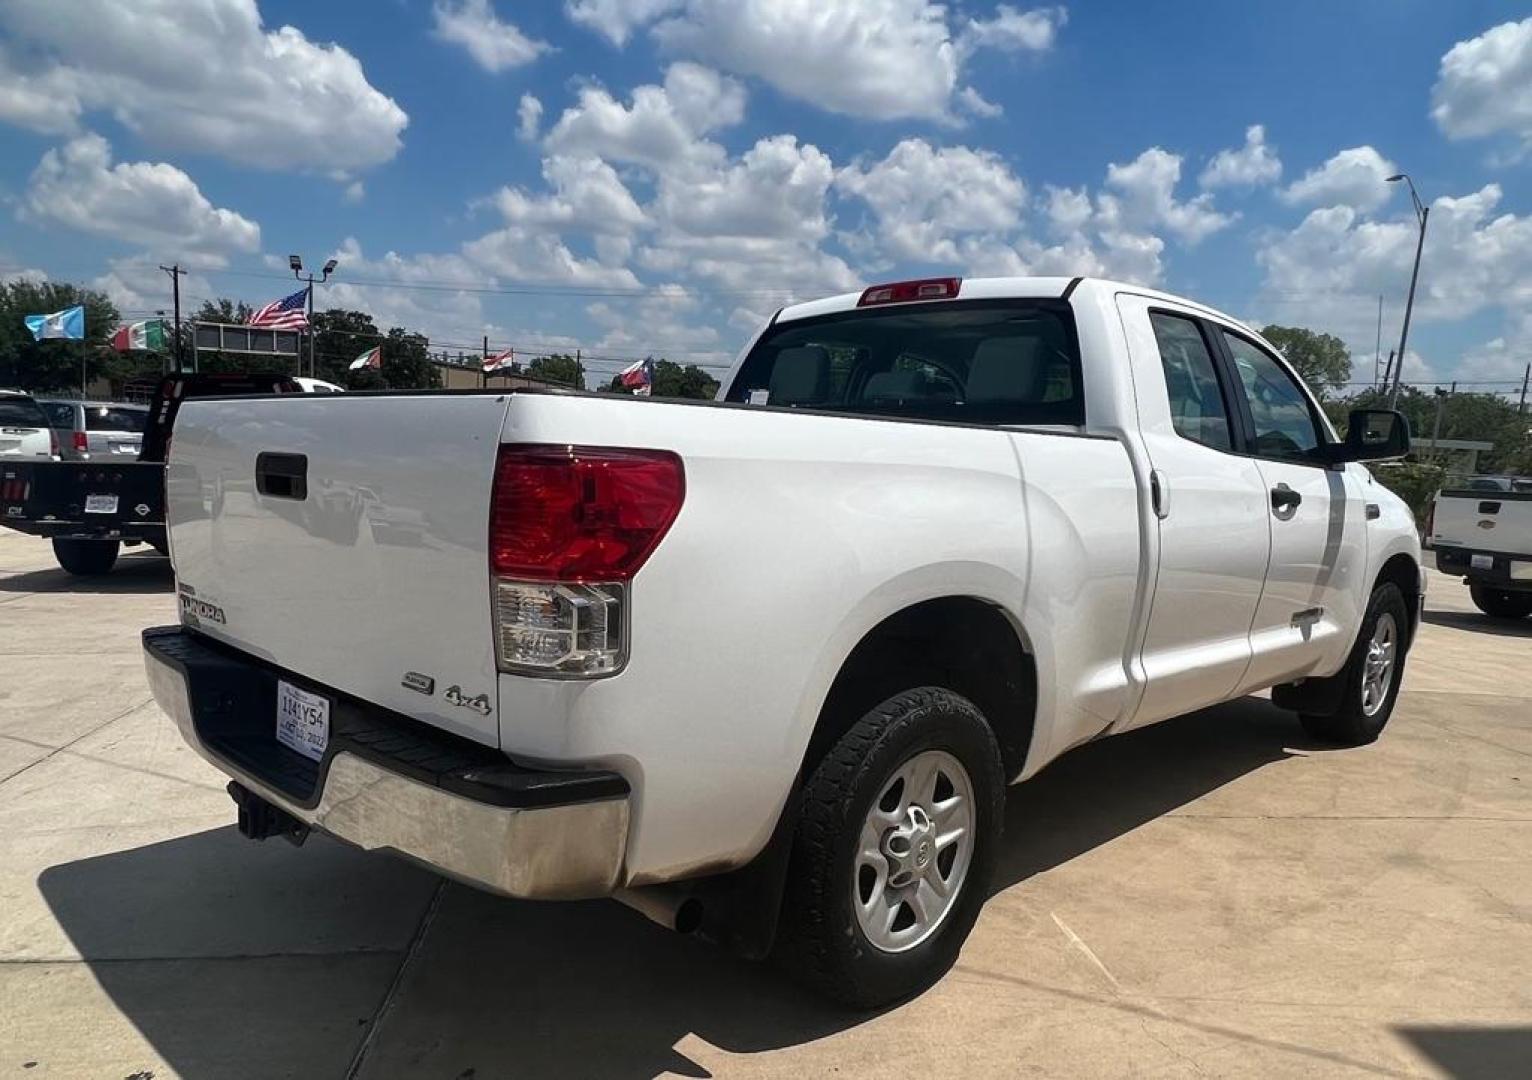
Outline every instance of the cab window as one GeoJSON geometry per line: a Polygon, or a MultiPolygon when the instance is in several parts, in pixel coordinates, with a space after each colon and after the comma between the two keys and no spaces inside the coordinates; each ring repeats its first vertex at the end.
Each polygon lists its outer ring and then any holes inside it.
{"type": "Polygon", "coordinates": [[[1253,423],[1253,452],[1259,456],[1290,460],[1308,460],[1324,440],[1307,396],[1292,375],[1264,350],[1244,338],[1226,331],[1221,331],[1240,381],[1240,388],[1248,403],[1253,423]]]}
{"type": "Polygon", "coordinates": [[[1232,449],[1231,427],[1226,405],[1220,388],[1212,355],[1198,325],[1193,320],[1164,313],[1151,313],[1151,320],[1160,354],[1168,394],[1171,418],[1176,432],[1183,437],[1216,449],[1227,451],[1232,449]]]}

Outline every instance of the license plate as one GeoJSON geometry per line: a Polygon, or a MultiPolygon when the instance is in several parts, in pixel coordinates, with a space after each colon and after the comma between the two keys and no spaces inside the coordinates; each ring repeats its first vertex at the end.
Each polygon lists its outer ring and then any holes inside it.
{"type": "Polygon", "coordinates": [[[1494,556],[1487,554],[1472,554],[1470,558],[1470,564],[1472,569],[1491,570],[1494,568],[1494,556]]]}
{"type": "Polygon", "coordinates": [[[84,509],[85,513],[115,514],[118,510],[119,498],[117,494],[103,495],[92,494],[86,497],[84,509]]]}
{"type": "Polygon", "coordinates": [[[111,453],[122,455],[137,455],[140,451],[140,444],[115,442],[111,444],[111,453]]]}
{"type": "Polygon", "coordinates": [[[328,744],[330,704],[326,698],[300,689],[279,679],[276,706],[276,739],[296,752],[316,761],[321,759],[328,744]]]}

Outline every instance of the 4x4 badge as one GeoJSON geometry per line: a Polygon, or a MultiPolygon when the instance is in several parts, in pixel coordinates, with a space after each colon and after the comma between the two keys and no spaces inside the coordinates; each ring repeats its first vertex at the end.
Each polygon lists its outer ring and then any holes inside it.
{"type": "Polygon", "coordinates": [[[459,685],[454,685],[445,690],[444,699],[451,704],[471,709],[487,717],[492,711],[488,695],[483,693],[471,698],[465,696],[459,685]]]}

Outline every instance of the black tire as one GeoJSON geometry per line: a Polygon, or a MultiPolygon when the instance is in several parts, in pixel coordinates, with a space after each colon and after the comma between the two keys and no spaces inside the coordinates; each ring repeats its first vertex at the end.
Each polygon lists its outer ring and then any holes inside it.
{"type": "Polygon", "coordinates": [[[874,1008],[902,1000],[930,986],[952,966],[985,901],[1002,830],[1005,786],[1001,754],[991,728],[974,704],[947,690],[927,686],[899,693],[868,712],[835,743],[804,785],[776,949],[777,959],[795,976],[836,1001],[859,1008],[874,1008]],[[851,906],[859,833],[875,799],[903,765],[927,749],[945,751],[966,769],[974,797],[974,845],[968,868],[952,903],[925,940],[902,952],[886,952],[869,942],[851,906]]]}
{"type": "Polygon", "coordinates": [[[1400,590],[1392,583],[1383,583],[1374,590],[1365,613],[1359,633],[1345,667],[1333,678],[1341,685],[1336,711],[1325,715],[1301,714],[1300,719],[1305,730],[1316,739],[1348,746],[1362,746],[1376,740],[1388,722],[1399,694],[1411,625],[1408,607],[1400,590]],[[1380,620],[1386,614],[1392,617],[1396,631],[1392,674],[1380,708],[1369,714],[1363,703],[1363,688],[1370,644],[1380,620]]]}
{"type": "Polygon", "coordinates": [[[61,567],[70,574],[81,576],[92,576],[106,574],[113,568],[120,550],[120,540],[108,538],[53,538],[52,545],[56,559],[61,567]]]}
{"type": "Polygon", "coordinates": [[[1532,592],[1522,592],[1499,589],[1480,585],[1470,585],[1470,595],[1475,605],[1485,614],[1496,618],[1515,619],[1525,618],[1532,614],[1532,592]]]}

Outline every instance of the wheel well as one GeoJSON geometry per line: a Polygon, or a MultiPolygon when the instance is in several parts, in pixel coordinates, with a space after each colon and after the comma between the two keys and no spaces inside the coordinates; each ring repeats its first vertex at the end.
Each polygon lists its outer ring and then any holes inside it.
{"type": "Polygon", "coordinates": [[[1389,558],[1380,570],[1374,588],[1385,582],[1391,582],[1398,587],[1405,600],[1409,618],[1409,634],[1412,642],[1417,628],[1420,612],[1420,576],[1418,564],[1409,554],[1399,553],[1389,558]]]}
{"type": "Polygon", "coordinates": [[[1007,616],[995,605],[970,597],[949,597],[922,602],[892,615],[868,632],[848,657],[832,685],[820,713],[804,762],[805,775],[864,712],[900,691],[923,685],[939,685],[967,698],[979,708],[995,733],[1008,779],[1021,771],[1032,735],[1036,702],[1036,667],[1007,616]]]}

